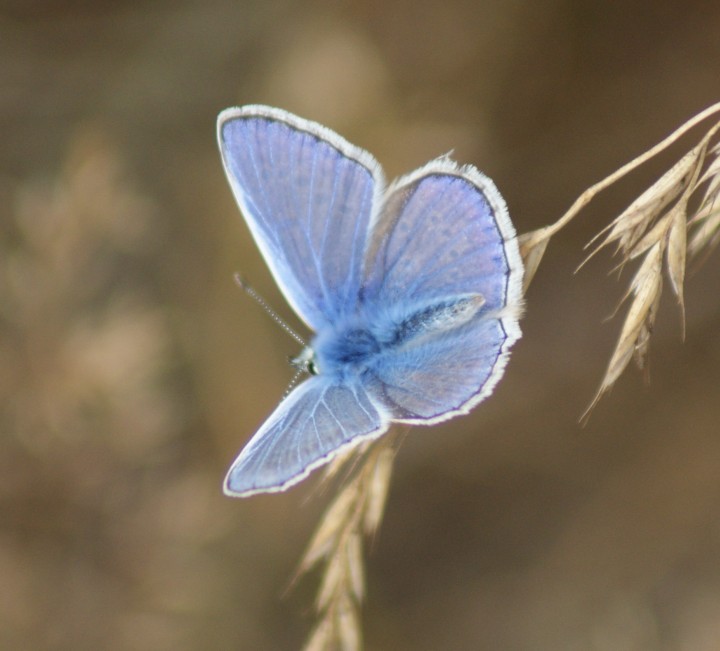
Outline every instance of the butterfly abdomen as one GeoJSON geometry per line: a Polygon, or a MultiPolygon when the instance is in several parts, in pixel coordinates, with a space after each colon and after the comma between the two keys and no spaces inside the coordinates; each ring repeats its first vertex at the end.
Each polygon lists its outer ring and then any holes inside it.
{"type": "Polygon", "coordinates": [[[392,346],[400,346],[428,336],[457,327],[467,322],[474,317],[485,302],[482,296],[478,294],[473,294],[468,296],[438,301],[413,311],[396,325],[388,343],[392,346]]]}

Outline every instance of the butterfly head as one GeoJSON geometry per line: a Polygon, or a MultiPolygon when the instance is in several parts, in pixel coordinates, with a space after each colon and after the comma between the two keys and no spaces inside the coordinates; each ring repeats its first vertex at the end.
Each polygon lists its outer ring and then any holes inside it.
{"type": "Polygon", "coordinates": [[[291,365],[300,371],[306,372],[310,375],[318,375],[320,371],[318,367],[315,352],[310,346],[306,346],[299,355],[290,359],[291,365]]]}

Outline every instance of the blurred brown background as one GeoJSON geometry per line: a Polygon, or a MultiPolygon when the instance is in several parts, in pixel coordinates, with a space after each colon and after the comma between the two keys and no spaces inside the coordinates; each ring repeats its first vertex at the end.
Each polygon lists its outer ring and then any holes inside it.
{"type": "MultiPolygon", "coordinates": [[[[291,375],[285,358],[298,350],[233,283],[231,274],[240,269],[292,325],[297,323],[274,287],[227,188],[215,145],[214,119],[222,107],[267,102],[322,122],[374,153],[392,178],[452,149],[460,162],[472,162],[496,180],[520,232],[554,221],[584,189],[655,143],[690,116],[720,98],[720,4],[698,0],[649,2],[416,0],[295,2],[289,0],[123,1],[5,0],[0,8],[0,648],[14,651],[298,649],[311,625],[312,577],[286,592],[296,563],[327,499],[311,480],[285,494],[237,501],[221,496],[221,479],[234,454],[279,400],[291,375]]],[[[385,521],[368,557],[368,597],[364,623],[367,650],[714,650],[720,648],[720,267],[716,254],[687,279],[687,341],[671,296],[665,296],[654,341],[650,386],[635,369],[626,374],[582,429],[576,423],[600,381],[621,322],[603,323],[625,290],[629,275],[608,277],[613,261],[604,253],[573,277],[587,241],[685,149],[680,147],[604,195],[553,241],[528,297],[523,337],[494,396],[468,417],[410,433],[399,455],[385,521]]]]}

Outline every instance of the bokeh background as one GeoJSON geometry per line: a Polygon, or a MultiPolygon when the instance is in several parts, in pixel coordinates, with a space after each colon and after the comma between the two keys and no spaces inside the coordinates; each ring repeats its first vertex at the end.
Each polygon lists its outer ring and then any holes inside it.
{"type": "MultiPolygon", "coordinates": [[[[329,496],[311,480],[285,494],[234,501],[221,495],[221,480],[236,451],[278,402],[292,374],[285,360],[298,349],[233,283],[232,273],[240,270],[291,324],[298,325],[274,285],[231,198],[216,152],[214,117],[230,104],[270,103],[324,123],[375,154],[391,178],[450,150],[495,178],[521,233],[555,220],[584,189],[658,141],[692,114],[720,99],[720,4],[702,0],[606,3],[585,0],[356,0],[293,2],[289,0],[123,1],[3,0],[0,14],[0,648],[15,651],[298,650],[312,624],[313,576],[288,589],[296,564],[329,496]]],[[[574,276],[585,243],[691,144],[692,139],[603,195],[552,243],[528,296],[523,337],[494,396],[468,417],[409,433],[399,455],[383,528],[370,547],[364,629],[367,650],[471,650],[710,651],[720,648],[720,267],[716,254],[687,279],[687,340],[671,295],[665,295],[654,338],[649,386],[635,369],[626,374],[582,429],[577,421],[597,388],[621,324],[608,321],[630,278],[607,275],[615,262],[603,253],[574,276]]]]}

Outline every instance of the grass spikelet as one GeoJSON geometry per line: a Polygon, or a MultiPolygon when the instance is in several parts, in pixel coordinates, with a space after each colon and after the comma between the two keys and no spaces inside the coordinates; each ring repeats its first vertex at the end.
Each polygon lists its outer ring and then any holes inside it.
{"type": "Polygon", "coordinates": [[[332,624],[328,619],[323,619],[319,621],[305,645],[303,651],[323,651],[332,648],[332,624]]]}
{"type": "Polygon", "coordinates": [[[387,445],[377,451],[377,457],[374,464],[372,475],[369,480],[368,492],[363,523],[363,528],[365,535],[370,536],[375,534],[382,520],[392,471],[394,456],[394,450],[387,445]]]}
{"type": "Polygon", "coordinates": [[[720,242],[720,142],[710,150],[711,161],[699,182],[698,185],[706,184],[706,188],[696,213],[690,224],[692,235],[688,244],[688,251],[693,258],[703,250],[710,251],[720,242]]]}
{"type": "Polygon", "coordinates": [[[693,148],[614,220],[605,237],[592,254],[610,244],[616,244],[616,253],[621,255],[620,267],[637,258],[645,256],[624,298],[633,297],[617,343],[597,393],[584,417],[589,413],[598,401],[612,386],[633,358],[640,369],[646,368],[650,339],[662,292],[662,274],[666,272],[680,309],[683,339],[685,334],[684,299],[684,283],[688,250],[687,239],[689,202],[703,182],[708,181],[708,188],[700,208],[708,204],[708,193],[713,203],[712,190],[717,179],[716,150],[710,150],[711,162],[708,166],[708,145],[720,127],[720,122],[706,133],[698,145],[693,148]],[[714,171],[710,174],[702,174],[703,168],[714,171]]]}
{"type": "Polygon", "coordinates": [[[668,276],[677,299],[681,311],[683,330],[683,339],[685,327],[684,287],[687,253],[687,215],[685,210],[686,206],[682,205],[682,210],[675,210],[670,216],[670,223],[667,236],[666,255],[668,276]]]}
{"type": "Polygon", "coordinates": [[[628,259],[635,257],[654,243],[664,232],[663,228],[653,228],[665,209],[687,189],[689,181],[701,160],[698,146],[689,152],[625,209],[606,230],[607,234],[601,244],[597,246],[596,251],[612,243],[616,243],[618,252],[626,255],[628,259]],[[646,236],[650,236],[650,241],[646,242],[646,236]]]}
{"type": "MultiPolygon", "coordinates": [[[[706,130],[699,142],[636,199],[588,244],[594,248],[580,267],[603,248],[613,245],[620,260],[618,267],[622,268],[635,259],[641,261],[623,300],[630,303],[619,337],[596,395],[582,418],[586,417],[602,396],[608,392],[633,358],[641,370],[646,368],[650,341],[663,287],[663,273],[667,274],[680,309],[683,339],[685,335],[684,286],[688,254],[695,256],[701,251],[710,251],[720,240],[720,143],[712,144],[720,129],[719,121],[706,130]],[[706,188],[695,209],[689,209],[702,187],[706,188]]],[[[527,267],[525,281],[526,289],[536,272],[551,238],[571,221],[598,194],[676,142],[695,126],[720,112],[719,102],[696,115],[655,146],[582,193],[567,212],[553,224],[520,236],[521,253],[527,267]]]]}
{"type": "Polygon", "coordinates": [[[523,293],[526,292],[542,260],[552,235],[551,228],[542,228],[537,230],[523,234],[519,236],[520,252],[525,268],[523,280],[523,293]]]}
{"type": "MultiPolygon", "coordinates": [[[[391,436],[387,435],[380,440],[367,444],[355,453],[363,456],[344,486],[327,509],[299,565],[298,575],[306,573],[315,566],[323,563],[324,567],[315,605],[318,621],[303,651],[359,651],[362,644],[359,611],[365,592],[363,553],[363,536],[373,534],[380,524],[389,486],[394,454],[391,436]]],[[[347,464],[348,456],[335,461],[333,465],[347,464]]],[[[333,475],[339,472],[337,467],[330,471],[333,475]]]]}
{"type": "Polygon", "coordinates": [[[649,250],[635,276],[623,300],[632,299],[622,330],[597,394],[583,416],[583,420],[601,398],[613,385],[625,369],[632,358],[636,357],[640,366],[644,366],[648,350],[648,345],[662,289],[662,269],[663,249],[659,241],[649,250]]]}

